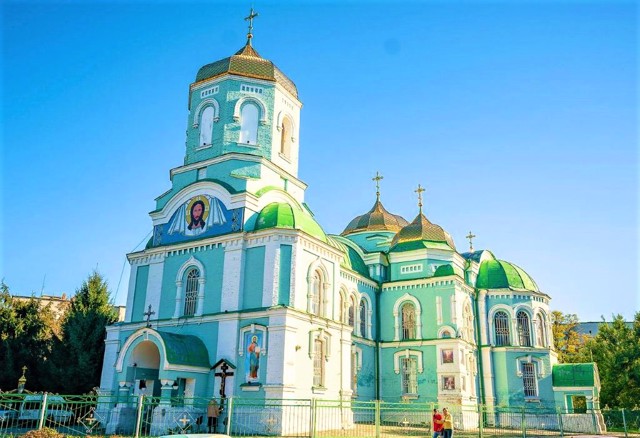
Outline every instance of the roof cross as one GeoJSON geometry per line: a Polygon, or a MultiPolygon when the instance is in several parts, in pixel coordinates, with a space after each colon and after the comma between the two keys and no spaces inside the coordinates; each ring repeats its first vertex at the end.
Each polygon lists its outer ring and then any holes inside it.
{"type": "Polygon", "coordinates": [[[476,237],[477,236],[471,233],[473,232],[469,231],[469,234],[466,236],[465,237],[469,240],[470,248],[470,252],[474,252],[473,244],[472,239],[476,237]]]}
{"type": "Polygon", "coordinates": [[[251,46],[251,42],[253,35],[252,36],[253,24],[253,19],[258,16],[258,13],[256,13],[252,6],[249,16],[245,17],[244,19],[245,21],[249,21],[249,25],[247,37],[247,44],[251,46]]]}
{"type": "Polygon", "coordinates": [[[377,170],[376,175],[376,176],[371,179],[376,182],[376,196],[378,201],[379,201],[380,195],[380,186],[379,182],[384,178],[382,175],[381,176],[377,170]]]}
{"type": "Polygon", "coordinates": [[[422,199],[422,193],[426,191],[419,183],[418,186],[418,187],[414,192],[418,193],[418,204],[420,213],[422,213],[422,208],[423,204],[422,199]]]}
{"type": "Polygon", "coordinates": [[[146,321],[148,329],[149,328],[151,327],[150,321],[150,317],[156,313],[156,312],[151,310],[152,307],[151,304],[148,307],[148,311],[143,313],[144,316],[146,316],[146,321]]]}

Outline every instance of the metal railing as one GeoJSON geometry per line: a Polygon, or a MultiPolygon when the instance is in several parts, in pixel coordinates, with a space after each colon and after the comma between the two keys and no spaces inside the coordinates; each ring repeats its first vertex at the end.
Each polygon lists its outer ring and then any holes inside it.
{"type": "MultiPolygon", "coordinates": [[[[118,397],[114,394],[67,396],[51,394],[5,394],[0,394],[0,436],[19,436],[32,429],[52,428],[67,436],[103,436],[116,435],[134,437],[146,437],[177,434],[217,432],[236,437],[275,436],[321,438],[344,438],[367,437],[383,438],[420,436],[427,437],[431,435],[431,414],[434,408],[442,408],[435,403],[367,401],[307,399],[260,399],[238,398],[218,399],[219,415],[215,422],[207,418],[207,409],[211,399],[199,398],[164,398],[145,396],[118,397]]],[[[516,408],[447,405],[453,417],[455,435],[484,438],[597,435],[606,433],[617,436],[640,437],[640,410],[609,409],[579,413],[550,410],[531,406],[516,408]]]]}

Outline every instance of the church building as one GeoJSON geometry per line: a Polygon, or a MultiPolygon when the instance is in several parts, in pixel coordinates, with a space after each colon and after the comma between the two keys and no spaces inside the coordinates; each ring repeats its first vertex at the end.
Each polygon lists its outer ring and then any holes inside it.
{"type": "Polygon", "coordinates": [[[100,390],[122,400],[133,393],[154,396],[167,403],[173,397],[272,399],[378,400],[469,407],[511,407],[532,405],[569,410],[575,397],[584,397],[589,408],[598,409],[598,372],[593,364],[580,367],[558,365],[551,330],[550,298],[522,268],[487,250],[460,251],[448,231],[428,219],[422,210],[420,185],[415,218],[404,218],[385,209],[378,191],[370,209],[349,222],[340,235],[327,235],[304,200],[307,186],[297,173],[302,140],[299,136],[302,106],[295,83],[253,47],[251,29],[246,43],[236,54],[200,67],[189,90],[185,161],[170,171],[171,188],[157,197],[155,208],[150,214],[154,233],[144,249],[127,255],[131,267],[125,320],[108,327],[100,390]]]}

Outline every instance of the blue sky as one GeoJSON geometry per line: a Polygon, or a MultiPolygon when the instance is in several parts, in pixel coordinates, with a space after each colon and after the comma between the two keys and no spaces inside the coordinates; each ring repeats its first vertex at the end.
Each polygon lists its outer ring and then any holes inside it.
{"type": "MultiPolygon", "coordinates": [[[[382,201],[389,210],[411,221],[417,213],[416,185],[426,186],[425,214],[452,234],[459,251],[469,247],[464,237],[470,229],[477,235],[474,244],[524,268],[551,297],[553,309],[576,314],[585,322],[619,313],[630,319],[640,307],[638,271],[638,4],[616,0],[540,2],[474,1],[380,2],[255,2],[254,47],[296,82],[303,104],[300,139],[300,178],[309,184],[306,200],[327,232],[339,233],[353,217],[368,210],[376,198],[371,176],[382,172],[382,201]]],[[[236,52],[244,43],[249,2],[45,2],[7,1],[2,3],[2,229],[0,274],[14,293],[26,295],[34,292],[54,295],[73,293],[95,266],[108,280],[117,304],[125,303],[128,265],[121,276],[126,255],[150,233],[154,198],[169,188],[169,169],[183,163],[188,89],[200,66],[236,52]]]]}

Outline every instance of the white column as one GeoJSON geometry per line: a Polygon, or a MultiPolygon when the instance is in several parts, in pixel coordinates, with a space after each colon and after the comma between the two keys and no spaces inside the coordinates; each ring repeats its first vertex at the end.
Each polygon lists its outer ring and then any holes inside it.
{"type": "Polygon", "coordinates": [[[222,292],[221,303],[221,311],[234,311],[239,309],[240,304],[243,268],[242,270],[243,256],[243,242],[239,240],[235,242],[229,242],[225,248],[222,292]]]}
{"type": "Polygon", "coordinates": [[[271,242],[266,245],[265,250],[263,285],[263,292],[262,305],[265,307],[269,307],[277,304],[279,280],[280,247],[279,242],[271,242]]]}
{"type": "Polygon", "coordinates": [[[485,397],[485,402],[488,407],[492,407],[495,401],[494,392],[494,379],[492,371],[492,359],[491,350],[488,344],[488,338],[487,334],[488,326],[486,315],[486,290],[480,290],[478,296],[478,307],[480,331],[480,344],[485,347],[479,347],[481,352],[482,368],[482,376],[479,377],[483,380],[483,385],[485,397]]]}
{"type": "Polygon", "coordinates": [[[179,318],[181,314],[182,294],[182,281],[176,281],[176,289],[175,308],[173,318],[179,318]]]}
{"type": "Polygon", "coordinates": [[[127,299],[126,304],[125,318],[125,322],[131,322],[131,320],[133,309],[133,304],[135,291],[135,287],[137,276],[137,271],[138,265],[130,265],[130,273],[128,291],[127,299]]]}
{"type": "Polygon", "coordinates": [[[145,305],[145,312],[149,305],[151,305],[152,309],[156,311],[155,317],[159,318],[160,301],[161,295],[162,283],[164,267],[164,257],[156,257],[149,266],[148,278],[145,305]]]}
{"type": "Polygon", "coordinates": [[[194,316],[200,316],[203,314],[204,300],[204,295],[206,279],[204,277],[200,277],[198,280],[198,288],[197,305],[196,310],[194,316]]]}

